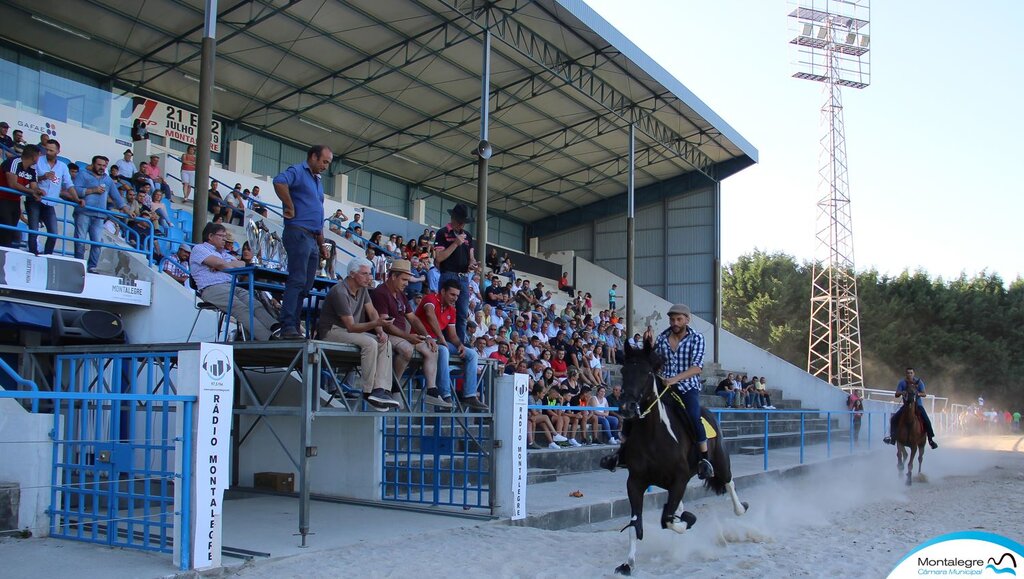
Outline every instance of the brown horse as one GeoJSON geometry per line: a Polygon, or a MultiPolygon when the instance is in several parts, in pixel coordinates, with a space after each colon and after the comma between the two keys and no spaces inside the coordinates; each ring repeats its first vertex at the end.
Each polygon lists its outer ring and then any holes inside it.
{"type": "Polygon", "coordinates": [[[897,449],[898,471],[902,475],[904,468],[904,461],[907,457],[909,448],[909,460],[907,460],[906,485],[910,486],[912,482],[913,463],[916,455],[918,462],[918,471],[919,481],[924,481],[923,475],[921,471],[927,438],[923,421],[917,411],[918,393],[915,388],[911,387],[903,392],[903,407],[894,433],[897,449]]]}

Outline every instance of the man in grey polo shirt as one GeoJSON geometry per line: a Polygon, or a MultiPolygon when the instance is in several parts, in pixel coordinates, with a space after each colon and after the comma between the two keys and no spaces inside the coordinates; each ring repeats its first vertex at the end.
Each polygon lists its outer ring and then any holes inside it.
{"type": "Polygon", "coordinates": [[[347,266],[347,277],[329,291],[319,316],[319,335],[322,340],[358,345],[361,352],[360,371],[362,378],[363,397],[369,405],[380,411],[386,411],[401,404],[390,395],[393,377],[392,345],[385,332],[392,327],[392,318],[378,315],[368,290],[372,282],[371,263],[364,258],[354,257],[347,266]]]}
{"type": "MultiPolygon", "coordinates": [[[[210,223],[204,227],[203,234],[204,242],[193,246],[189,261],[190,274],[203,301],[213,304],[222,311],[226,312],[231,290],[231,275],[222,270],[247,266],[243,261],[235,259],[226,249],[227,230],[222,224],[210,223]]],[[[257,340],[268,340],[276,325],[276,319],[258,299],[253,302],[254,326],[250,329],[248,310],[250,296],[248,290],[240,286],[235,288],[232,315],[244,328],[246,335],[251,336],[257,340]]]]}

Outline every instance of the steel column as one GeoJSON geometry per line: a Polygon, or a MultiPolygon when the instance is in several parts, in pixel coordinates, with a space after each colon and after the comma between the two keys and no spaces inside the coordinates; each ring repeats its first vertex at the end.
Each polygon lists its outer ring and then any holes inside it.
{"type": "Polygon", "coordinates": [[[635,241],[634,237],[635,219],[635,124],[629,124],[629,161],[627,203],[627,218],[626,241],[627,248],[626,279],[626,320],[627,336],[633,336],[635,273],[634,269],[635,261],[635,241]]]}
{"type": "Polygon", "coordinates": [[[214,72],[216,45],[217,0],[206,0],[204,35],[202,41],[199,97],[198,102],[198,132],[196,144],[196,173],[193,210],[192,243],[203,243],[202,232],[206,224],[206,219],[211,158],[210,151],[212,132],[214,72]]]}
{"type": "Polygon", "coordinates": [[[481,78],[481,112],[480,141],[477,151],[478,177],[477,200],[477,236],[476,259],[482,261],[486,256],[488,229],[487,219],[488,185],[488,161],[491,155],[491,151],[488,141],[489,136],[490,56],[491,35],[489,30],[485,30],[483,37],[482,69],[481,78]]]}

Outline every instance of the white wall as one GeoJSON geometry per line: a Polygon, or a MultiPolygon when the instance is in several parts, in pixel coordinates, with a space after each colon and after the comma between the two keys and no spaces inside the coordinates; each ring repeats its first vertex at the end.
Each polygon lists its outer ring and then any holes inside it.
{"type": "Polygon", "coordinates": [[[53,414],[33,414],[28,412],[12,399],[0,399],[0,447],[3,457],[0,461],[0,481],[18,483],[20,487],[20,504],[18,516],[19,528],[28,528],[36,536],[48,535],[49,525],[46,510],[49,504],[53,448],[49,433],[53,426],[53,414]]]}
{"type": "Polygon", "coordinates": [[[731,371],[742,371],[749,375],[766,376],[768,387],[782,389],[786,399],[800,399],[804,408],[813,408],[825,410],[847,410],[846,405],[847,393],[809,374],[800,368],[722,329],[721,334],[721,358],[724,367],[731,371]]]}

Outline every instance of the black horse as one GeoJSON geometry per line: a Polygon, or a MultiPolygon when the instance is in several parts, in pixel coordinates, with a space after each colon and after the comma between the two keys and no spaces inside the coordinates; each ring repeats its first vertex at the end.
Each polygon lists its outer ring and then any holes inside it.
{"type": "MultiPolygon", "coordinates": [[[[682,501],[688,482],[695,474],[700,455],[693,423],[684,413],[673,398],[677,389],[673,386],[666,386],[657,372],[663,362],[648,343],[642,351],[627,347],[625,363],[622,370],[623,390],[619,403],[619,412],[626,420],[627,438],[618,452],[620,461],[629,471],[627,489],[631,510],[631,521],[622,531],[633,528],[627,561],[616,568],[616,573],[630,575],[635,566],[637,542],[643,539],[643,502],[645,490],[652,485],[668,490],[668,497],[662,512],[661,526],[681,534],[693,526],[697,518],[685,509],[682,501]]],[[[721,495],[728,492],[732,500],[735,514],[739,516],[747,512],[748,504],[739,500],[732,479],[730,459],[723,445],[719,427],[712,414],[703,409],[702,415],[718,433],[718,437],[709,440],[709,457],[715,472],[714,476],[704,481],[706,487],[721,495]]]]}

